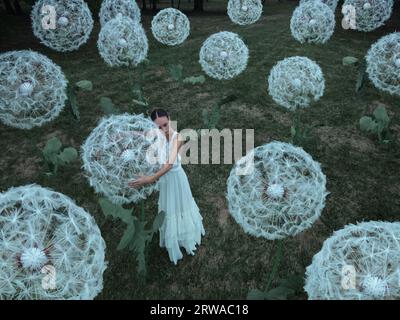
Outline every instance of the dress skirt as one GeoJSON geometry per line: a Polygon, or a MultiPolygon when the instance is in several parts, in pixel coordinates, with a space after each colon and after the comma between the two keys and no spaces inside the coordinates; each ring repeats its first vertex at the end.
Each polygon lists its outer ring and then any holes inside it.
{"type": "Polygon", "coordinates": [[[202,221],[203,220],[198,207],[192,195],[188,179],[181,165],[174,167],[159,179],[159,192],[158,211],[164,211],[166,214],[165,219],[160,229],[160,239],[159,243],[160,247],[166,247],[171,261],[175,264],[183,257],[180,247],[184,248],[188,254],[194,255],[196,248],[196,244],[201,245],[201,237],[205,232],[202,221]]]}

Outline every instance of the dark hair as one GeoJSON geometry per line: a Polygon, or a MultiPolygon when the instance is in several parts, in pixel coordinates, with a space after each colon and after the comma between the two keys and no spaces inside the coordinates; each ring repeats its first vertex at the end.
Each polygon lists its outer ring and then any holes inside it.
{"type": "Polygon", "coordinates": [[[166,110],[159,108],[153,110],[150,117],[151,117],[152,121],[153,121],[160,117],[164,117],[164,116],[168,118],[169,120],[169,114],[166,110]]]}

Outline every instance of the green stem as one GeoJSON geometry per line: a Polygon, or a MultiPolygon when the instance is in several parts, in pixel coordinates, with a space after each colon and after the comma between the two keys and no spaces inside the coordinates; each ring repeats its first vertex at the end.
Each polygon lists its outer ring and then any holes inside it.
{"type": "Polygon", "coordinates": [[[267,285],[265,291],[266,292],[268,292],[271,286],[273,280],[275,279],[278,269],[283,253],[283,247],[284,249],[283,243],[284,245],[284,240],[278,240],[277,246],[277,250],[274,256],[273,261],[272,269],[270,275],[268,279],[267,285]]]}
{"type": "Polygon", "coordinates": [[[141,200],[140,204],[141,208],[141,214],[140,218],[142,222],[145,220],[144,207],[144,200],[141,200]]]}

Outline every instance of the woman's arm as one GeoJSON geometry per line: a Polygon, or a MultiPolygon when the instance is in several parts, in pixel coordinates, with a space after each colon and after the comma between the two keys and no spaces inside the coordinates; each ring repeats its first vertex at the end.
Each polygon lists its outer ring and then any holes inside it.
{"type": "Polygon", "coordinates": [[[150,184],[156,182],[159,178],[167,173],[172,167],[178,155],[178,151],[181,146],[182,146],[183,142],[180,138],[179,132],[176,137],[172,142],[172,146],[170,154],[167,163],[164,164],[161,169],[151,176],[144,176],[130,182],[129,181],[129,186],[133,187],[134,188],[138,188],[146,184],[150,184]]]}

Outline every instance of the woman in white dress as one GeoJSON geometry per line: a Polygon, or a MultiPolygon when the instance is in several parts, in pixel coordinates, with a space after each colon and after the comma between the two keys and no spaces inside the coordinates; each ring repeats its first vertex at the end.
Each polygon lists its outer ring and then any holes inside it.
{"type": "Polygon", "coordinates": [[[159,190],[158,212],[163,211],[166,213],[164,222],[160,229],[160,239],[159,243],[161,247],[166,247],[171,261],[175,264],[183,257],[180,247],[184,248],[188,254],[194,255],[196,248],[196,244],[201,245],[201,236],[205,234],[201,215],[198,207],[192,195],[188,179],[181,165],[181,158],[179,150],[183,143],[179,134],[171,128],[169,113],[162,109],[156,109],[151,113],[151,118],[166,137],[167,141],[166,146],[166,151],[169,156],[168,160],[158,172],[152,176],[142,176],[137,179],[130,182],[129,185],[134,188],[139,188],[144,185],[153,183],[159,180],[160,192],[159,190]]]}

